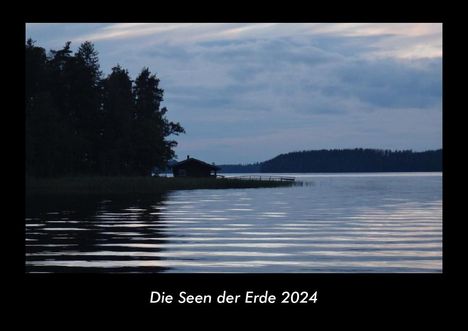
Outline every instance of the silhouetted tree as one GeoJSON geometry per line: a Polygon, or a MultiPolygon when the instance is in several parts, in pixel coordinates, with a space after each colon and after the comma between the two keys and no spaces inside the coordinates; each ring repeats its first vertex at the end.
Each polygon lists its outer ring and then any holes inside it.
{"type": "Polygon", "coordinates": [[[101,174],[120,175],[130,175],[132,172],[132,148],[134,147],[132,143],[132,123],[134,120],[134,101],[132,91],[132,82],[127,71],[119,65],[112,68],[112,73],[103,81],[103,125],[100,133],[101,139],[102,156],[100,162],[101,174]]]}
{"type": "Polygon", "coordinates": [[[100,91],[101,72],[99,69],[98,54],[94,49],[93,43],[88,42],[84,42],[79,48],[75,55],[75,59],[72,63],[73,76],[72,80],[70,97],[72,101],[72,106],[74,107],[76,133],[78,137],[79,165],[79,169],[81,173],[94,173],[97,168],[97,160],[100,146],[96,143],[99,139],[100,127],[103,124],[100,115],[101,108],[100,91]]]}
{"type": "Polygon", "coordinates": [[[150,72],[148,68],[144,68],[136,79],[134,88],[135,104],[135,120],[133,133],[135,169],[137,174],[142,175],[146,175],[150,173],[154,167],[159,168],[165,168],[166,164],[174,155],[173,148],[178,144],[174,141],[167,141],[166,137],[173,134],[177,135],[185,130],[177,123],[169,122],[165,116],[167,109],[165,108],[160,109],[160,104],[163,100],[163,90],[159,88],[159,79],[150,72]]]}
{"type": "Polygon", "coordinates": [[[177,135],[186,131],[177,123],[169,122],[165,116],[167,108],[159,108],[163,98],[163,90],[159,88],[159,80],[146,68],[141,72],[134,85],[127,71],[118,64],[106,78],[102,78],[97,51],[91,42],[83,42],[73,55],[68,41],[61,50],[51,50],[47,56],[44,49],[36,46],[32,40],[28,39],[25,46],[25,54],[26,82],[25,86],[26,140],[26,174],[34,176],[50,176],[91,174],[114,175],[148,175],[154,167],[164,168],[168,160],[174,156],[175,141],[166,139],[171,135],[177,135]]]}
{"type": "Polygon", "coordinates": [[[51,90],[51,69],[44,49],[40,47],[36,47],[30,38],[27,42],[25,50],[25,72],[26,76],[25,93],[25,125],[26,173],[35,176],[50,176],[54,174],[62,172],[61,165],[57,161],[63,146],[63,141],[61,136],[64,132],[57,103],[51,90]]]}

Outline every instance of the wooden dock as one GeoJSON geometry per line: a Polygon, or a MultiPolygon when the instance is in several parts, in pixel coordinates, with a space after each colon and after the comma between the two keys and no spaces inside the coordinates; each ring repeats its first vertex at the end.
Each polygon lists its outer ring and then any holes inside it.
{"type": "Polygon", "coordinates": [[[217,178],[235,179],[246,180],[268,181],[279,181],[294,182],[295,178],[294,177],[274,176],[267,176],[255,175],[235,176],[230,176],[218,175],[217,178]]]}

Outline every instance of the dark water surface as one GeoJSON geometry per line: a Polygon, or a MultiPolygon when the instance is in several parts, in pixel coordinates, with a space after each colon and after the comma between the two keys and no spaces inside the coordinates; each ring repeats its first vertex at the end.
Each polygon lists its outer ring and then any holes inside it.
{"type": "Polygon", "coordinates": [[[26,203],[26,272],[33,272],[294,272],[442,272],[442,173],[394,173],[390,174],[284,174],[309,183],[304,186],[285,188],[176,191],[161,195],[129,196],[57,196],[27,198],[26,203]]]}

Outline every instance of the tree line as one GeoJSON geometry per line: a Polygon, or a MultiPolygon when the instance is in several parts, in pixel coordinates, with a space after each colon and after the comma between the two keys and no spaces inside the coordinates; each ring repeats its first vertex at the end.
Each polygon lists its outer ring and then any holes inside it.
{"type": "Polygon", "coordinates": [[[221,167],[221,172],[226,173],[255,173],[260,172],[260,168],[261,164],[260,162],[255,162],[257,163],[247,164],[229,164],[219,165],[220,169],[221,167]]]}
{"type": "Polygon", "coordinates": [[[166,116],[168,110],[160,105],[163,100],[164,90],[159,87],[160,80],[147,68],[143,68],[135,80],[131,79],[127,70],[118,65],[112,68],[112,72],[105,77],[100,69],[98,54],[91,42],[83,42],[74,54],[68,41],[61,50],[51,50],[47,53],[44,48],[36,46],[34,41],[28,39],[25,45],[25,167],[27,176],[46,177],[50,176],[79,175],[146,176],[158,169],[164,169],[168,161],[175,157],[174,148],[178,143],[168,137],[186,132],[180,124],[169,121],[166,116]]]}
{"type": "Polygon", "coordinates": [[[442,150],[437,150],[421,152],[414,152],[411,150],[399,150],[393,151],[389,150],[369,149],[355,148],[357,149],[351,149],[317,150],[310,151],[294,152],[280,155],[272,159],[261,163],[260,172],[367,172],[411,172],[442,171],[442,150]]]}
{"type": "Polygon", "coordinates": [[[357,149],[351,149],[315,150],[295,152],[280,155],[270,160],[258,163],[243,165],[221,165],[221,172],[230,173],[234,172],[238,173],[249,172],[278,173],[296,173],[319,172],[411,172],[442,171],[442,149],[436,150],[420,152],[414,152],[411,150],[388,150],[355,148],[357,149]]]}

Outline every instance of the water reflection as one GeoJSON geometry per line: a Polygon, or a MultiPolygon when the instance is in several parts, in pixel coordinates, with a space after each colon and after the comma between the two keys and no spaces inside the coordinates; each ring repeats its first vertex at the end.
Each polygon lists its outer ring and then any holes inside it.
{"type": "Polygon", "coordinates": [[[164,199],[164,195],[147,197],[140,197],[116,196],[111,199],[94,196],[90,197],[76,196],[43,196],[26,199],[26,270],[36,272],[119,272],[133,271],[140,261],[144,261],[149,258],[156,263],[151,264],[143,263],[142,268],[138,268],[140,272],[160,272],[169,269],[156,262],[163,257],[156,254],[162,249],[156,248],[151,251],[157,255],[144,255],[125,248],[125,244],[149,237],[161,243],[166,243],[164,232],[165,225],[159,222],[158,216],[152,214],[164,199]],[[101,249],[101,244],[107,244],[118,245],[110,251],[101,249]]]}
{"type": "Polygon", "coordinates": [[[330,175],[304,176],[303,180],[313,180],[314,185],[276,189],[200,190],[172,192],[166,195],[131,197],[44,197],[27,200],[26,221],[26,269],[30,272],[286,272],[440,272],[442,268],[442,227],[441,176],[432,174],[365,176],[361,174],[357,176],[330,175]]]}

